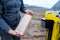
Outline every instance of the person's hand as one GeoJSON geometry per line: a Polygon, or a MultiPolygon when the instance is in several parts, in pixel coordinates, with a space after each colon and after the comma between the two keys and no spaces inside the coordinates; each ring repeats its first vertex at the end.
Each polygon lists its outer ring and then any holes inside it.
{"type": "Polygon", "coordinates": [[[22,37],[24,36],[22,35],[21,35],[15,31],[11,29],[10,29],[8,33],[15,36],[22,37]]]}
{"type": "Polygon", "coordinates": [[[25,13],[29,15],[33,16],[33,11],[29,10],[26,10],[25,13]]]}

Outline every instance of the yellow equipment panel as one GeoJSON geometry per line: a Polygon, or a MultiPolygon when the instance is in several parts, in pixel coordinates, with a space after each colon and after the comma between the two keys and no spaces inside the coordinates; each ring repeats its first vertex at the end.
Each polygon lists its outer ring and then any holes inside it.
{"type": "Polygon", "coordinates": [[[45,20],[53,20],[54,22],[53,28],[52,26],[50,29],[47,29],[46,40],[60,40],[60,11],[47,11],[45,14],[45,18],[44,16],[45,20]]]}

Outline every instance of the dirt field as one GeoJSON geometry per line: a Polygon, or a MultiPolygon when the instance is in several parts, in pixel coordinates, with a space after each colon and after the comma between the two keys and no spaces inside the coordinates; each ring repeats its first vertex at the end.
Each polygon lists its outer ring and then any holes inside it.
{"type": "Polygon", "coordinates": [[[44,17],[44,14],[46,10],[44,9],[31,8],[28,9],[32,9],[30,10],[34,11],[34,15],[30,23],[29,24],[27,29],[26,30],[24,38],[21,39],[24,40],[45,40],[46,36],[45,38],[46,35],[46,33],[45,29],[40,26],[41,25],[41,21],[40,23],[42,17],[44,17]]]}

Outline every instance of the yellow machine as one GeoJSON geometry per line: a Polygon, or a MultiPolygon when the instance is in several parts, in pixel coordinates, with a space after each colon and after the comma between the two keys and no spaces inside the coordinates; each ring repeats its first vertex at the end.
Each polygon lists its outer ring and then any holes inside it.
{"type": "Polygon", "coordinates": [[[45,28],[46,28],[47,31],[46,36],[46,40],[60,40],[60,11],[48,11],[45,13],[45,17],[41,19],[41,26],[45,28]]]}

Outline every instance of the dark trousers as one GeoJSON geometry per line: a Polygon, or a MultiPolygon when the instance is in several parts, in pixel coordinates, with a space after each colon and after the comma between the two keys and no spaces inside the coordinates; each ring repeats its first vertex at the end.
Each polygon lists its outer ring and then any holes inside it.
{"type": "MultiPolygon", "coordinates": [[[[14,36],[9,34],[2,30],[1,33],[1,40],[20,40],[20,37],[14,36]]],[[[15,30],[16,27],[10,27],[14,30],[15,30]]]]}

